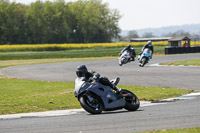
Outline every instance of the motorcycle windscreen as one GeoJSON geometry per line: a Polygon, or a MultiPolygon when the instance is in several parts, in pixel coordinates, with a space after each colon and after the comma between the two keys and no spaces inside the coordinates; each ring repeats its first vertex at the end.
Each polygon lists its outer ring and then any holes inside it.
{"type": "Polygon", "coordinates": [[[149,48],[145,48],[143,52],[144,53],[152,53],[152,52],[149,48]]]}
{"type": "Polygon", "coordinates": [[[76,78],[75,83],[75,89],[74,90],[77,95],[81,87],[85,82],[85,78],[83,77],[78,77],[80,78],[76,78]]]}
{"type": "Polygon", "coordinates": [[[75,91],[74,89],[75,96],[79,95],[81,93],[90,88],[91,84],[91,83],[85,81],[85,78],[84,78],[80,77],[82,78],[77,78],[75,81],[75,91]]]}
{"type": "Polygon", "coordinates": [[[143,55],[148,57],[152,56],[152,52],[149,48],[145,48],[143,52],[143,55]]]}
{"type": "Polygon", "coordinates": [[[128,52],[127,51],[127,50],[123,52],[121,57],[128,56],[130,56],[128,52]]]}

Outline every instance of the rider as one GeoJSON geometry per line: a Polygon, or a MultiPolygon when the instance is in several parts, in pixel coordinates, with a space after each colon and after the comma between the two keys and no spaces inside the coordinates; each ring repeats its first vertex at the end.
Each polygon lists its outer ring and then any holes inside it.
{"type": "Polygon", "coordinates": [[[121,89],[117,87],[113,84],[111,83],[107,77],[101,77],[100,76],[100,74],[95,72],[96,71],[88,71],[87,67],[85,65],[81,65],[77,67],[76,73],[77,77],[85,77],[85,79],[87,82],[91,82],[93,81],[95,76],[98,77],[100,77],[99,79],[99,82],[102,83],[102,84],[110,87],[119,93],[121,90],[121,89]]]}
{"type": "MultiPolygon", "coordinates": [[[[152,56],[153,55],[154,49],[152,45],[152,42],[150,41],[148,41],[147,44],[144,45],[140,53],[138,54],[141,55],[142,54],[145,48],[149,48],[152,52],[152,56]]],[[[152,57],[151,56],[151,58],[152,58],[152,57]]]]}
{"type": "Polygon", "coordinates": [[[133,47],[132,49],[130,44],[128,44],[126,48],[125,48],[120,52],[120,56],[124,51],[128,50],[126,51],[130,54],[131,58],[131,59],[129,60],[134,61],[134,57],[136,57],[135,50],[133,47]]]}

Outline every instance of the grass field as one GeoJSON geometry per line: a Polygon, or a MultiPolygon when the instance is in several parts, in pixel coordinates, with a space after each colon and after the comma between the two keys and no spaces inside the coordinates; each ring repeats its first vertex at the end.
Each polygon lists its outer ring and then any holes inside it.
{"type": "Polygon", "coordinates": [[[12,66],[25,65],[40,64],[52,63],[67,62],[82,61],[96,60],[111,59],[115,59],[118,57],[87,57],[83,58],[56,58],[50,59],[52,58],[46,59],[27,59],[15,60],[17,59],[13,60],[0,60],[0,68],[8,67],[12,66]]]}
{"type": "MultiPolygon", "coordinates": [[[[0,115],[5,114],[21,113],[30,112],[46,111],[51,110],[59,110],[66,109],[81,108],[79,103],[75,97],[74,96],[74,82],[59,82],[37,81],[27,80],[8,78],[1,76],[0,77],[0,111],[0,115]]],[[[159,100],[166,98],[178,96],[192,92],[191,90],[178,89],[170,88],[150,87],[132,86],[119,85],[120,88],[128,89],[136,94],[140,100],[146,100],[150,101],[159,100]]]]}
{"type": "MultiPolygon", "coordinates": [[[[133,46],[131,47],[140,47],[144,46],[147,42],[119,42],[117,43],[93,43],[75,44],[18,44],[4,45],[0,45],[0,52],[4,52],[25,51],[58,51],[74,49],[83,49],[100,48],[113,48],[122,47],[126,47],[128,43],[129,44],[133,46]]],[[[152,42],[153,46],[167,46],[168,44],[168,42],[166,41],[160,41],[158,42],[152,42]]]]}
{"type": "MultiPolygon", "coordinates": [[[[116,43],[91,43],[73,44],[12,44],[8,45],[4,44],[5,45],[0,45],[0,52],[7,52],[12,51],[10,52],[17,51],[57,51],[73,49],[77,49],[92,48],[101,48],[99,47],[107,48],[124,47],[126,47],[128,43],[134,47],[140,47],[144,46],[147,42],[118,42],[116,43]]],[[[156,42],[152,42],[152,45],[156,47],[159,46],[168,46],[168,41],[158,41],[156,42]]],[[[200,41],[192,41],[190,42],[191,46],[200,46],[200,41]]],[[[184,45],[184,43],[186,42],[182,41],[182,45],[184,45]]]]}
{"type": "Polygon", "coordinates": [[[170,129],[156,130],[151,131],[141,132],[139,133],[200,133],[200,127],[196,127],[198,128],[192,128],[178,129],[170,129]]]}
{"type": "MultiPolygon", "coordinates": [[[[88,48],[78,49],[74,49],[59,51],[46,51],[40,52],[42,51],[36,52],[31,51],[27,52],[0,52],[0,60],[14,60],[31,59],[40,59],[64,58],[73,58],[92,57],[101,57],[108,56],[106,57],[118,56],[120,52],[124,47],[115,47],[111,48],[99,47],[97,48],[88,48]]],[[[158,46],[154,47],[155,54],[164,54],[164,47],[166,46],[158,46]]],[[[142,47],[140,46],[134,48],[137,54],[140,52],[142,47]]]]}
{"type": "Polygon", "coordinates": [[[162,63],[159,64],[161,65],[178,65],[191,66],[189,65],[196,66],[200,66],[200,59],[194,59],[190,60],[185,60],[177,61],[162,63]]]}

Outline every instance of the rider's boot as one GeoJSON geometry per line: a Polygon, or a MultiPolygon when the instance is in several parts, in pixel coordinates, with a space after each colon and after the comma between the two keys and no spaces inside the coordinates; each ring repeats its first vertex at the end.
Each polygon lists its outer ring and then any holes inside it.
{"type": "Polygon", "coordinates": [[[119,88],[115,86],[116,93],[117,99],[119,99],[123,97],[121,93],[121,88],[119,88]]]}
{"type": "Polygon", "coordinates": [[[131,57],[131,61],[134,61],[135,60],[134,57],[131,57]]]}

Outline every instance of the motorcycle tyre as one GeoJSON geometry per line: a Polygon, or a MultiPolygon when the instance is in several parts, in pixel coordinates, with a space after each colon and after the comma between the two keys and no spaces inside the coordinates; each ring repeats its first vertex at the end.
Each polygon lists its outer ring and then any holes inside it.
{"type": "Polygon", "coordinates": [[[119,58],[119,66],[122,66],[123,65],[123,61],[122,60],[121,62],[119,58]]]}
{"type": "Polygon", "coordinates": [[[140,67],[144,67],[144,66],[146,63],[147,62],[147,58],[143,57],[145,58],[142,58],[142,60],[140,64],[140,67]]]}
{"type": "Polygon", "coordinates": [[[95,109],[88,104],[86,100],[87,100],[87,96],[85,95],[84,95],[80,97],[79,100],[82,107],[88,112],[92,114],[101,114],[101,113],[103,110],[103,106],[100,101],[99,99],[92,97],[98,101],[99,106],[98,110],[95,109]]]}
{"type": "Polygon", "coordinates": [[[126,64],[124,60],[126,59],[123,59],[119,62],[122,62],[118,64],[121,66],[124,64],[126,64]]]}
{"type": "Polygon", "coordinates": [[[135,111],[140,107],[140,103],[139,100],[135,94],[127,90],[124,90],[123,88],[122,93],[122,94],[131,93],[132,96],[130,97],[125,97],[126,103],[124,108],[129,111],[135,111]],[[130,101],[130,99],[134,99],[134,101],[130,101]]]}

